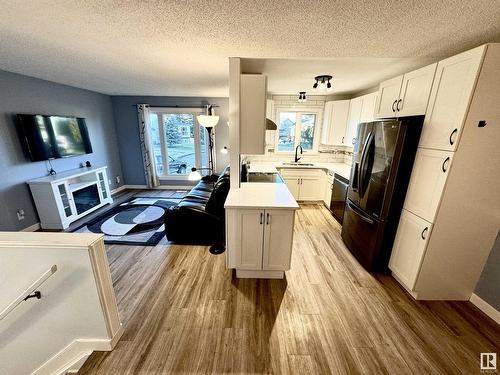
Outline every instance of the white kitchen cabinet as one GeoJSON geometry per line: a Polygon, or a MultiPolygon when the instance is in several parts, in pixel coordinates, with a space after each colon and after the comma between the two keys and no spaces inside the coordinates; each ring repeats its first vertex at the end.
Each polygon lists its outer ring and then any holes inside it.
{"type": "Polygon", "coordinates": [[[331,203],[331,199],[333,187],[333,172],[328,172],[326,175],[325,179],[324,196],[323,201],[327,208],[329,208],[331,203]]]}
{"type": "Polygon", "coordinates": [[[379,86],[378,96],[376,106],[376,118],[383,118],[421,115],[425,114],[433,82],[437,64],[432,64],[416,70],[383,82],[379,86]]]}
{"type": "Polygon", "coordinates": [[[257,74],[241,74],[240,79],[240,154],[264,154],[266,141],[266,108],[267,80],[265,75],[257,74]]]}
{"type": "Polygon", "coordinates": [[[400,219],[397,233],[393,247],[389,267],[394,275],[410,290],[413,290],[416,280],[423,258],[432,227],[432,224],[408,211],[403,209],[400,219]]]}
{"type": "Polygon", "coordinates": [[[249,270],[262,269],[262,250],[263,232],[264,228],[263,224],[264,218],[264,211],[259,209],[242,209],[234,211],[235,215],[232,215],[232,219],[235,220],[236,226],[234,242],[232,245],[235,250],[236,248],[236,264],[238,269],[249,270]]]}
{"type": "Polygon", "coordinates": [[[350,103],[348,119],[345,135],[344,141],[344,145],[352,147],[354,143],[357,132],[357,126],[360,122],[362,106],[362,97],[350,99],[350,103]]]}
{"type": "Polygon", "coordinates": [[[378,96],[376,104],[376,108],[375,112],[377,118],[395,117],[397,100],[399,99],[399,95],[403,79],[403,75],[390,79],[380,83],[379,87],[378,96]]]}
{"type": "Polygon", "coordinates": [[[234,256],[234,263],[229,266],[236,268],[238,277],[255,277],[278,278],[283,277],[283,271],[290,269],[293,236],[294,216],[294,209],[258,209],[226,208],[226,219],[228,231],[226,247],[234,256]]]}
{"type": "Polygon", "coordinates": [[[485,45],[438,62],[436,74],[430,97],[428,108],[425,119],[419,147],[452,151],[456,149],[467,111],[474,90],[474,86],[480,69],[485,45]]]}
{"type": "Polygon", "coordinates": [[[324,194],[324,178],[325,172],[319,169],[300,169],[294,168],[292,169],[281,169],[280,173],[288,188],[296,200],[303,201],[319,201],[323,200],[324,194]]]}
{"type": "Polygon", "coordinates": [[[277,271],[290,269],[294,219],[294,210],[266,209],[264,212],[264,237],[262,251],[262,270],[273,270],[277,271]]]}
{"type": "Polygon", "coordinates": [[[338,101],[334,101],[326,102],[324,111],[323,124],[321,138],[321,143],[327,145],[343,145],[349,112],[350,100],[340,100],[338,101]]]}
{"type": "Polygon", "coordinates": [[[500,44],[485,45],[439,62],[430,100],[424,123],[423,132],[411,178],[389,265],[395,277],[417,300],[469,300],[475,288],[498,233],[500,222],[497,214],[500,210],[500,177],[498,144],[500,140],[500,127],[494,125],[500,121],[500,107],[498,103],[498,88],[500,84],[500,44]],[[455,129],[458,136],[449,143],[449,137],[455,129]]]}
{"type": "Polygon", "coordinates": [[[377,97],[377,92],[373,93],[367,94],[362,96],[362,106],[359,123],[360,122],[361,123],[374,121],[375,117],[375,108],[377,97]]]}
{"type": "Polygon", "coordinates": [[[299,177],[286,177],[282,176],[283,179],[288,189],[294,198],[294,199],[299,200],[299,189],[300,185],[299,182],[300,182],[299,177]]]}
{"type": "Polygon", "coordinates": [[[453,159],[453,153],[444,151],[419,148],[417,152],[405,201],[404,208],[421,217],[428,221],[433,222],[443,191],[445,184],[453,159]]]}

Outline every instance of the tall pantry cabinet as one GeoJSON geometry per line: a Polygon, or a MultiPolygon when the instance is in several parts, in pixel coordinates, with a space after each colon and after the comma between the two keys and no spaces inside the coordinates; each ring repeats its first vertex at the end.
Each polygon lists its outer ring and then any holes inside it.
{"type": "Polygon", "coordinates": [[[449,58],[438,63],[424,122],[424,126],[389,265],[393,275],[416,299],[431,300],[469,300],[484,266],[500,226],[500,110],[498,89],[500,85],[500,44],[488,44],[449,58]]]}

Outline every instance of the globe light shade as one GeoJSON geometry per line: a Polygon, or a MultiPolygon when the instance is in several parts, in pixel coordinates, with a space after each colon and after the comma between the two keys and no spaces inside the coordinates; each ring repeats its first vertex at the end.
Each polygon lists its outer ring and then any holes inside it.
{"type": "Polygon", "coordinates": [[[193,167],[191,170],[190,174],[188,176],[188,180],[193,181],[197,181],[201,180],[202,177],[199,171],[197,171],[197,169],[193,167]]]}
{"type": "Polygon", "coordinates": [[[212,128],[216,126],[219,120],[219,116],[215,115],[198,115],[197,118],[199,124],[206,128],[212,128]]]}

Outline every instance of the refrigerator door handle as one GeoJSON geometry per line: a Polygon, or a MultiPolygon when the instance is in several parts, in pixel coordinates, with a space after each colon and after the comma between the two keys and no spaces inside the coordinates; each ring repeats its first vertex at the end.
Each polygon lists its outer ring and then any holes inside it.
{"type": "Polygon", "coordinates": [[[370,218],[366,215],[359,209],[348,201],[347,200],[347,204],[352,211],[364,221],[370,224],[374,224],[374,220],[370,218]]]}
{"type": "Polygon", "coordinates": [[[365,141],[363,147],[363,149],[360,161],[358,173],[358,179],[357,183],[359,191],[359,194],[360,198],[364,196],[363,186],[364,186],[363,176],[364,164],[366,160],[365,160],[369,143],[371,142],[372,132],[369,132],[368,136],[365,141]]]}

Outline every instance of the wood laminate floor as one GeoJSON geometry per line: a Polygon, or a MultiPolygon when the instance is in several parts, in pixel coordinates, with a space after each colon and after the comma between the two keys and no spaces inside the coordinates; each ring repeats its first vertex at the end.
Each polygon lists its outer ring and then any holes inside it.
{"type": "MultiPolygon", "coordinates": [[[[124,335],[112,352],[94,352],[78,374],[264,374],[479,374],[479,357],[481,352],[500,352],[500,328],[469,302],[418,302],[409,297],[390,276],[368,274],[353,258],[343,244],[340,235],[340,226],[323,205],[307,204],[297,211],[291,271],[286,272],[286,280],[265,280],[235,279],[225,265],[225,255],[211,256],[207,247],[172,245],[163,240],[155,247],[114,245],[106,246],[121,317],[125,327],[124,335]]],[[[161,195],[166,193],[154,191],[150,194],[161,195]]]]}

